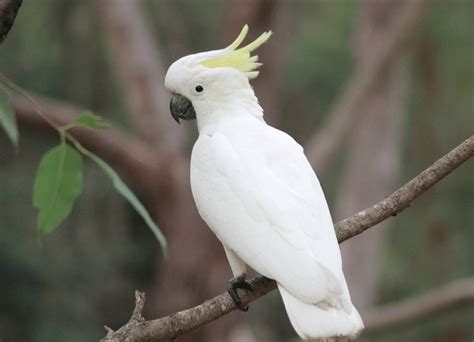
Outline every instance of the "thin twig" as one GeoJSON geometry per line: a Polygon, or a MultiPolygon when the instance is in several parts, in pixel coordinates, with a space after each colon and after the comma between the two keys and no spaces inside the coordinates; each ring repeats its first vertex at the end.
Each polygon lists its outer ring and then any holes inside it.
{"type": "MultiPolygon", "coordinates": [[[[116,129],[112,128],[98,132],[84,128],[73,128],[69,132],[74,136],[87,148],[89,148],[112,164],[128,179],[141,188],[146,189],[156,185],[151,182],[156,181],[161,170],[160,165],[162,164],[158,154],[152,148],[142,141],[128,136],[116,129]]],[[[35,95],[33,96],[47,115],[48,119],[58,125],[65,125],[73,121],[76,116],[80,114],[82,110],[72,105],[62,102],[44,98],[35,95]]],[[[34,106],[26,99],[23,96],[12,94],[10,98],[12,104],[16,112],[18,121],[20,125],[26,126],[34,128],[54,132],[48,124],[38,115],[34,106]]]]}
{"type": "Polygon", "coordinates": [[[137,290],[135,292],[135,307],[130,320],[131,321],[140,322],[145,320],[142,316],[142,312],[144,307],[145,301],[145,293],[137,290]]]}
{"type": "Polygon", "coordinates": [[[418,197],[470,158],[471,158],[474,152],[474,136],[471,136],[459,145],[422,172],[416,177],[397,190],[385,199],[377,204],[347,218],[343,220],[335,225],[336,232],[340,243],[348,239],[385,220],[391,216],[395,216],[408,207],[418,197]]]}
{"type": "Polygon", "coordinates": [[[137,325],[144,321],[142,314],[145,302],[145,293],[137,290],[135,292],[135,307],[128,323],[118,330],[114,332],[109,326],[103,326],[107,332],[107,334],[103,341],[112,341],[117,339],[117,336],[120,336],[121,340],[126,340],[127,336],[130,332],[130,330],[134,329],[137,325]]]}
{"type": "MultiPolygon", "coordinates": [[[[399,213],[409,206],[412,201],[473,156],[474,152],[474,136],[471,136],[405,185],[381,202],[338,223],[335,227],[337,236],[340,243],[354,236],[384,220],[399,213]]],[[[126,324],[115,333],[108,335],[103,341],[152,341],[174,338],[219,318],[236,309],[235,305],[227,293],[223,293],[195,307],[158,319],[131,324],[126,324]]],[[[254,293],[243,293],[241,297],[243,305],[246,305],[276,288],[275,281],[259,276],[251,281],[255,289],[254,293]]]]}

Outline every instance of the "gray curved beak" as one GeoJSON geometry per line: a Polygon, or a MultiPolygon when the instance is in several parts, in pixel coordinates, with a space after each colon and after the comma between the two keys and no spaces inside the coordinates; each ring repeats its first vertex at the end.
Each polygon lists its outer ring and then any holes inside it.
{"type": "Polygon", "coordinates": [[[180,123],[179,119],[190,120],[196,119],[196,114],[194,109],[190,100],[185,97],[181,95],[173,95],[170,102],[170,109],[172,117],[179,123],[180,123]]]}

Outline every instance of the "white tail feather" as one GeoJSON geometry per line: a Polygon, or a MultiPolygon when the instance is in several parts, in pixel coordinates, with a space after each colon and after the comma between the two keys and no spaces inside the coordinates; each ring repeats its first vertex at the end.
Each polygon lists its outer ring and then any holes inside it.
{"type": "Polygon", "coordinates": [[[353,305],[350,314],[346,313],[342,308],[336,308],[328,307],[322,308],[318,306],[302,302],[291,294],[278,284],[279,290],[283,299],[284,304],[290,320],[298,335],[305,340],[318,341],[341,341],[356,338],[364,327],[362,320],[357,310],[353,305]]]}

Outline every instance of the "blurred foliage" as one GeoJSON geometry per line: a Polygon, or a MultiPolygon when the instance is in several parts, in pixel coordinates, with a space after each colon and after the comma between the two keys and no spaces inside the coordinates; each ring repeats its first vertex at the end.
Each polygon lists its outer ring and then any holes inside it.
{"type": "MultiPolygon", "coordinates": [[[[146,289],[152,286],[158,249],[156,242],[142,223],[106,182],[99,171],[87,164],[85,170],[85,188],[69,220],[52,235],[40,240],[35,231],[35,213],[31,198],[34,173],[41,155],[56,143],[56,138],[23,130],[19,153],[15,154],[2,131],[0,138],[0,337],[4,341],[83,341],[96,340],[104,335],[103,324],[116,327],[129,318],[135,288],[146,289]]],[[[92,110],[125,130],[129,129],[120,89],[113,74],[106,43],[100,29],[100,19],[94,1],[43,0],[24,2],[12,31],[0,50],[0,69],[18,84],[33,92],[75,103],[92,110]]],[[[398,183],[405,182],[473,132],[472,95],[474,91],[472,52],[474,2],[470,0],[438,1],[432,3],[428,17],[409,57],[411,79],[408,118],[405,129],[403,175],[398,183]]],[[[386,303],[413,296],[457,278],[474,275],[473,206],[472,165],[471,161],[415,202],[411,208],[394,219],[389,248],[380,262],[379,303],[386,303]]],[[[302,141],[322,122],[350,75],[352,64],[352,39],[357,11],[356,3],[342,0],[330,1],[294,0],[293,14],[297,33],[289,44],[291,51],[284,65],[279,97],[284,115],[280,126],[302,141]]],[[[183,54],[222,46],[223,2],[214,0],[198,1],[149,1],[145,2],[166,64],[183,54]]],[[[466,319],[472,310],[443,315],[428,323],[398,331],[366,337],[369,341],[465,341],[474,339],[472,327],[466,319]]],[[[248,316],[261,340],[282,340],[295,338],[278,298],[274,294],[255,303],[248,316]],[[270,333],[262,327],[275,327],[270,333]]],[[[333,203],[342,161],[321,179],[333,203]]]]}

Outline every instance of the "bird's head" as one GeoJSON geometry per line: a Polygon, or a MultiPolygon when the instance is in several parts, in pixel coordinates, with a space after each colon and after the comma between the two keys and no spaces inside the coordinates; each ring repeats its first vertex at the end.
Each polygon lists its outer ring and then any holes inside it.
{"type": "Polygon", "coordinates": [[[248,80],[255,78],[259,75],[258,67],[262,65],[258,60],[258,56],[250,56],[252,52],[268,40],[272,33],[271,31],[264,33],[251,43],[243,47],[239,47],[248,33],[248,28],[246,24],[239,35],[232,44],[223,49],[194,54],[183,57],[172,64],[168,69],[165,80],[165,87],[173,94],[170,104],[171,115],[179,124],[179,119],[190,120],[194,119],[202,113],[212,112],[216,109],[235,102],[244,100],[249,96],[256,101],[253,91],[248,80]]]}

